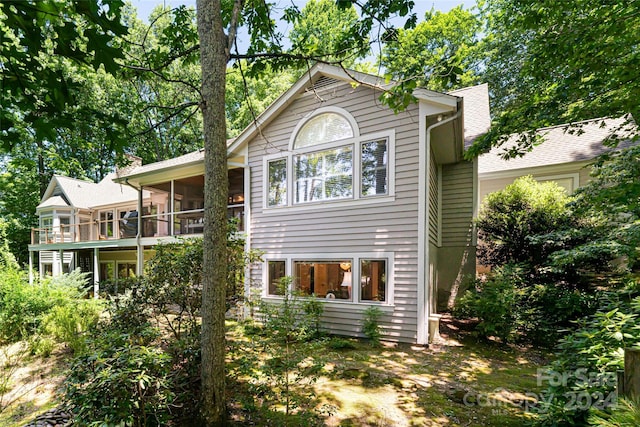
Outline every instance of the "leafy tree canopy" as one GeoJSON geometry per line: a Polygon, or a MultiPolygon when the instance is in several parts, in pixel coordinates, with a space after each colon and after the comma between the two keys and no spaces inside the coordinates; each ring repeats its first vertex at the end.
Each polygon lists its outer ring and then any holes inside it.
{"type": "Polygon", "coordinates": [[[480,19],[470,11],[459,6],[445,13],[432,10],[427,12],[424,19],[413,29],[399,29],[393,38],[385,46],[382,53],[381,62],[390,78],[403,82],[408,85],[424,87],[438,91],[445,91],[476,84],[480,72],[477,62],[481,24],[480,19]]]}
{"type": "Polygon", "coordinates": [[[487,24],[485,32],[487,47],[486,78],[492,90],[495,116],[491,131],[469,154],[476,155],[494,144],[502,144],[509,134],[526,131],[519,140],[520,152],[527,152],[536,141],[533,129],[600,117],[619,117],[629,113],[638,118],[640,111],[640,71],[640,17],[637,1],[604,2],[597,0],[575,0],[559,2],[552,0],[529,2],[517,0],[487,0],[480,3],[481,13],[487,24]]]}

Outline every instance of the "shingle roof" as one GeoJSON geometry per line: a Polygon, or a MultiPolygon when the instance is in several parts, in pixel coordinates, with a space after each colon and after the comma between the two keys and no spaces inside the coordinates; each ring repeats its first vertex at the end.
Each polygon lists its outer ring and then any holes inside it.
{"type": "Polygon", "coordinates": [[[37,208],[54,207],[67,207],[69,206],[67,202],[60,196],[54,196],[45,200],[37,206],[37,208]]]}
{"type": "MultiPolygon", "coordinates": [[[[98,183],[71,178],[59,175],[55,175],[53,178],[64,194],[70,205],[74,207],[88,209],[97,206],[135,201],[139,198],[137,191],[130,187],[125,185],[114,183],[113,179],[117,176],[113,173],[106,176],[103,180],[98,183]]],[[[66,201],[60,195],[47,198],[37,207],[67,206],[66,201]]]]}
{"type": "Polygon", "coordinates": [[[618,144],[618,148],[625,148],[635,143],[628,139],[632,136],[631,131],[627,129],[621,130],[628,121],[628,116],[612,119],[606,119],[600,118],[573,124],[570,128],[567,124],[536,130],[544,141],[523,156],[507,160],[502,159],[501,155],[505,150],[515,145],[519,135],[513,135],[502,147],[494,147],[491,151],[480,156],[478,162],[478,174],[483,174],[500,171],[521,169],[591,160],[612,149],[602,144],[615,134],[620,138],[624,139],[618,144]]]}
{"type": "Polygon", "coordinates": [[[488,89],[487,83],[460,89],[449,92],[449,94],[463,98],[464,102],[463,108],[464,136],[465,147],[471,145],[476,138],[489,130],[491,122],[488,89]]]}
{"type": "Polygon", "coordinates": [[[199,149],[199,150],[177,157],[162,161],[140,166],[127,171],[126,175],[120,176],[116,178],[123,178],[126,176],[133,176],[161,170],[168,169],[178,166],[204,161],[204,149],[199,149]]]}

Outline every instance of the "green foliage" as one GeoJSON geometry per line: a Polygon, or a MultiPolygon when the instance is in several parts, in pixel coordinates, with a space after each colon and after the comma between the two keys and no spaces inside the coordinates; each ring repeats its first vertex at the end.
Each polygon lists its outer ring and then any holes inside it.
{"type": "Polygon", "coordinates": [[[315,394],[311,385],[316,382],[321,372],[322,365],[317,358],[306,355],[321,353],[321,342],[311,339],[318,336],[319,318],[322,313],[322,304],[314,298],[302,298],[289,290],[293,278],[286,277],[281,279],[278,285],[282,290],[282,299],[277,302],[262,302],[260,306],[263,327],[258,335],[252,335],[257,340],[241,343],[238,348],[232,350],[232,358],[237,366],[231,373],[232,378],[244,384],[257,399],[250,402],[243,402],[244,407],[249,410],[263,413],[267,423],[283,425],[310,425],[317,416],[313,410],[317,403],[315,394]]]}
{"type": "Polygon", "coordinates": [[[485,280],[480,280],[458,300],[454,309],[454,315],[461,318],[477,318],[479,322],[475,330],[481,336],[486,338],[493,337],[499,338],[504,342],[531,342],[538,345],[549,346],[554,345],[564,329],[571,327],[571,321],[593,312],[597,304],[597,298],[593,293],[582,291],[563,283],[535,283],[528,273],[528,269],[518,265],[508,264],[492,271],[485,280]]]}
{"type": "Polygon", "coordinates": [[[82,290],[86,284],[86,275],[78,270],[68,274],[29,285],[25,275],[22,271],[9,269],[5,271],[0,280],[0,341],[13,342],[28,338],[32,334],[41,331],[45,318],[54,307],[69,305],[74,306],[83,295],[82,290]]]}
{"type": "Polygon", "coordinates": [[[74,425],[87,426],[110,425],[122,425],[141,426],[166,424],[170,417],[170,407],[174,398],[171,388],[171,357],[156,346],[138,342],[137,336],[106,329],[101,331],[90,345],[91,349],[90,353],[76,358],[66,382],[66,398],[73,403],[74,425]]]}
{"type": "MultiPolygon", "coordinates": [[[[487,52],[485,78],[492,89],[495,121],[487,138],[481,139],[476,154],[489,145],[506,141],[506,136],[517,132],[601,117],[620,117],[629,113],[638,118],[638,100],[640,93],[636,53],[628,46],[639,46],[638,31],[640,20],[635,2],[601,2],[597,0],[573,0],[562,2],[547,0],[531,3],[514,0],[488,0],[480,3],[482,15],[487,25],[484,31],[487,52]]],[[[519,152],[526,152],[535,142],[535,138],[523,138],[519,152]]]]}
{"type": "Polygon", "coordinates": [[[483,203],[477,222],[479,243],[478,257],[481,264],[489,266],[497,266],[507,263],[527,263],[534,268],[541,266],[548,254],[559,248],[546,241],[533,241],[532,236],[548,233],[571,223],[572,219],[567,204],[570,200],[565,191],[554,182],[537,182],[530,175],[517,179],[503,190],[489,194],[483,203]]]}
{"type": "Polygon", "coordinates": [[[343,338],[337,337],[332,337],[326,344],[328,348],[335,350],[352,350],[356,348],[355,344],[351,340],[343,338]]]}
{"type": "Polygon", "coordinates": [[[126,29],[121,23],[122,1],[62,2],[51,0],[0,3],[0,30],[3,35],[3,42],[0,46],[0,56],[2,63],[11,65],[2,68],[2,92],[3,107],[0,111],[0,132],[3,136],[1,148],[6,151],[23,140],[22,129],[29,129],[39,139],[53,139],[56,129],[68,127],[70,123],[64,117],[65,108],[75,102],[74,91],[75,85],[59,65],[66,60],[79,69],[88,68],[99,69],[102,65],[109,73],[117,70],[116,60],[122,56],[122,52],[113,42],[114,37],[125,33],[126,29]]]}
{"type": "Polygon", "coordinates": [[[603,411],[593,411],[588,420],[590,425],[602,427],[631,427],[640,425],[640,403],[637,398],[635,399],[626,399],[622,398],[617,401],[617,405],[610,414],[603,411]]]}
{"type": "Polygon", "coordinates": [[[368,39],[361,38],[354,44],[353,39],[349,39],[349,34],[352,28],[358,24],[358,15],[354,6],[350,4],[346,7],[341,7],[332,0],[312,0],[307,2],[299,14],[295,16],[294,24],[289,36],[293,52],[309,57],[322,58],[327,61],[342,61],[343,66],[351,68],[356,60],[364,57],[369,50],[368,39]]]}
{"type": "Polygon", "coordinates": [[[418,86],[438,91],[445,91],[473,85],[478,79],[479,71],[479,36],[481,25],[479,18],[469,11],[458,6],[445,13],[433,10],[426,12],[424,19],[413,29],[399,29],[385,45],[382,53],[381,62],[385,68],[389,78],[401,82],[399,89],[404,90],[407,81],[416,82],[418,86]]]}
{"type": "Polygon", "coordinates": [[[623,368],[624,360],[623,349],[640,345],[640,331],[637,320],[640,313],[640,300],[637,283],[632,283],[630,287],[606,293],[603,297],[603,302],[597,313],[577,320],[577,329],[560,341],[555,359],[544,374],[546,378],[552,378],[542,384],[549,387],[543,392],[547,396],[554,396],[552,400],[540,407],[540,423],[544,426],[585,424],[591,407],[610,411],[616,380],[616,371],[623,368]],[[576,400],[570,400],[580,396],[587,396],[591,405],[575,405],[576,400]]]}
{"type": "Polygon", "coordinates": [[[92,299],[86,300],[78,300],[73,304],[58,305],[54,306],[46,316],[43,321],[45,331],[59,342],[63,342],[67,344],[74,354],[82,353],[86,346],[87,337],[95,330],[101,312],[103,308],[102,301],[92,299]]]}
{"type": "Polygon", "coordinates": [[[383,314],[382,310],[375,306],[369,306],[364,312],[362,331],[366,337],[370,340],[371,345],[376,346],[380,345],[380,339],[382,334],[381,327],[379,321],[383,314]]]}

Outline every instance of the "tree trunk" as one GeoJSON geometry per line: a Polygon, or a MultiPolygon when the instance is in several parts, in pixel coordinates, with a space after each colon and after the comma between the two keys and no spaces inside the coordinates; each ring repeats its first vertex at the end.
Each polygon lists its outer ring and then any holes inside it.
{"type": "Polygon", "coordinates": [[[204,242],[202,310],[202,367],[201,371],[202,391],[202,416],[206,426],[224,426],[226,419],[225,394],[225,331],[224,327],[226,272],[226,230],[227,226],[226,211],[228,188],[225,107],[225,90],[227,55],[226,50],[226,36],[223,29],[220,0],[197,0],[197,22],[200,45],[202,76],[202,106],[205,153],[205,213],[204,242]]]}

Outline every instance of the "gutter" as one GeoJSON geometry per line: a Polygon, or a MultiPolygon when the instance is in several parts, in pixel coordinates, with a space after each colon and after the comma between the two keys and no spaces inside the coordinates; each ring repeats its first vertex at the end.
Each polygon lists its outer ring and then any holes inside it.
{"type": "MultiPolygon", "coordinates": [[[[425,153],[420,164],[424,175],[422,175],[420,181],[424,184],[418,187],[425,190],[419,192],[419,224],[418,229],[424,231],[418,235],[419,242],[418,249],[419,258],[418,281],[418,323],[417,338],[418,344],[428,345],[430,336],[433,336],[438,330],[430,331],[430,327],[435,327],[438,325],[430,324],[431,317],[435,317],[433,312],[434,308],[430,305],[431,293],[431,280],[429,260],[429,225],[428,204],[430,188],[431,150],[431,132],[433,129],[451,122],[461,117],[463,110],[458,102],[458,108],[455,114],[452,116],[426,127],[424,145],[425,153]]],[[[420,134],[426,123],[426,119],[427,115],[425,111],[419,118],[420,128],[420,134]]]]}

